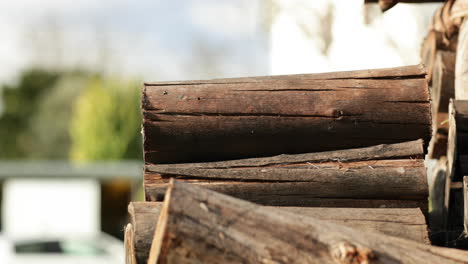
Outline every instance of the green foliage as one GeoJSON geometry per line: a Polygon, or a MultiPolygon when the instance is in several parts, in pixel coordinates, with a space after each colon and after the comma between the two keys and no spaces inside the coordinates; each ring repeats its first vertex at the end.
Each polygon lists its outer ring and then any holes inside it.
{"type": "Polygon", "coordinates": [[[30,145],[36,140],[29,132],[31,119],[36,114],[39,104],[42,99],[44,94],[54,86],[61,74],[56,72],[38,69],[31,69],[23,73],[19,78],[18,83],[11,85],[4,85],[2,88],[2,98],[4,103],[2,115],[0,117],[0,159],[9,159],[28,158],[30,154],[30,145]]]}
{"type": "Polygon", "coordinates": [[[68,159],[70,150],[71,140],[69,130],[70,122],[72,114],[73,104],[82,91],[89,77],[87,74],[77,73],[69,73],[60,78],[52,88],[43,95],[41,100],[38,105],[37,111],[30,121],[29,129],[28,133],[35,139],[29,146],[30,151],[29,156],[36,159],[68,159]]]}
{"type": "Polygon", "coordinates": [[[100,160],[133,159],[142,159],[140,126],[141,120],[139,102],[140,91],[138,83],[134,82],[106,79],[97,77],[90,80],[84,89],[83,93],[79,96],[75,103],[70,128],[72,143],[70,155],[73,160],[81,161],[100,160]]]}

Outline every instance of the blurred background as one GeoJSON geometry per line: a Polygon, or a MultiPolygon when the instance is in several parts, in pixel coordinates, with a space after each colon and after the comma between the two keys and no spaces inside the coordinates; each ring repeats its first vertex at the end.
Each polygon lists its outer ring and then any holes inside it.
{"type": "Polygon", "coordinates": [[[140,102],[140,91],[143,81],[159,81],[320,72],[401,66],[420,63],[419,49],[437,4],[399,5],[382,15],[377,6],[363,6],[363,0],[180,0],[174,1],[140,0],[136,1],[124,0],[41,0],[0,0],[0,212],[0,260],[5,263],[76,263],[123,263],[123,227],[127,221],[127,207],[129,200],[142,200],[142,156],[140,102]]]}

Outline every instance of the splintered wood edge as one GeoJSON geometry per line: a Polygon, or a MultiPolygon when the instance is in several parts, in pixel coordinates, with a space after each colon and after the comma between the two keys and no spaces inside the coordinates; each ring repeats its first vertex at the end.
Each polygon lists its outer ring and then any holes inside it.
{"type": "Polygon", "coordinates": [[[467,237],[468,235],[468,176],[464,176],[463,179],[463,189],[464,207],[464,236],[467,237]]]}
{"type": "Polygon", "coordinates": [[[158,264],[160,255],[164,240],[166,236],[166,231],[169,206],[174,185],[174,180],[175,179],[171,178],[167,188],[164,200],[158,220],[156,226],[154,235],[149,254],[148,260],[147,264],[158,264]]]}
{"type": "Polygon", "coordinates": [[[125,230],[124,236],[125,256],[125,263],[128,264],[135,264],[137,263],[136,258],[134,244],[134,232],[133,227],[131,223],[130,223],[126,225],[125,230]]]}

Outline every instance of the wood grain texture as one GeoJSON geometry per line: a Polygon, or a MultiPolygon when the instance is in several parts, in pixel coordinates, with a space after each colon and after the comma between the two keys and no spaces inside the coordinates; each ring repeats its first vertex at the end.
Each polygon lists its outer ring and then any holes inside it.
{"type": "Polygon", "coordinates": [[[449,107],[449,123],[448,144],[447,148],[448,170],[451,179],[455,181],[462,181],[464,175],[463,170],[464,168],[461,163],[461,157],[465,157],[468,153],[468,100],[452,100],[449,107]]]}
{"type": "Polygon", "coordinates": [[[134,231],[132,225],[133,224],[127,224],[125,228],[124,238],[125,258],[125,263],[128,264],[137,264],[135,254],[134,231]]]}
{"type": "Polygon", "coordinates": [[[423,153],[422,140],[410,142],[346,150],[290,155],[282,155],[265,158],[257,158],[218,162],[155,165],[149,164],[145,165],[144,183],[146,195],[148,201],[162,200],[170,177],[174,177],[243,199],[267,205],[306,205],[318,198],[338,199],[417,200],[427,200],[428,191],[426,171],[422,157],[423,153]]]}
{"type": "Polygon", "coordinates": [[[436,245],[445,245],[445,235],[444,231],[446,226],[447,214],[448,207],[445,206],[445,195],[446,191],[445,187],[447,174],[447,159],[443,155],[437,162],[436,166],[433,168],[432,175],[429,185],[429,195],[430,199],[429,218],[428,224],[431,231],[431,242],[436,245]]]}
{"type": "Polygon", "coordinates": [[[463,190],[464,208],[464,232],[465,236],[468,235],[468,176],[464,176],[463,179],[463,190]]]}
{"type": "MultiPolygon", "coordinates": [[[[364,231],[375,231],[390,235],[408,239],[423,243],[429,242],[425,219],[420,209],[398,209],[384,208],[378,209],[356,208],[324,208],[302,207],[272,207],[288,211],[292,213],[315,218],[332,223],[341,224],[360,229],[364,231]]],[[[162,202],[132,202],[129,207],[133,209],[129,211],[131,219],[133,219],[132,225],[134,226],[136,242],[141,241],[135,244],[135,252],[137,257],[138,263],[146,263],[150,250],[151,244],[162,205],[162,202]]]]}
{"type": "Polygon", "coordinates": [[[433,263],[467,263],[468,253],[464,251],[430,246],[420,243],[374,232],[351,228],[346,226],[299,215],[279,209],[263,207],[202,188],[179,182],[171,182],[157,225],[148,263],[285,263],[428,263],[429,259],[433,263]]]}
{"type": "Polygon", "coordinates": [[[429,144],[428,153],[428,158],[436,159],[446,155],[447,150],[448,118],[448,107],[450,98],[453,98],[455,90],[454,87],[455,77],[454,73],[455,67],[455,53],[448,51],[437,51],[434,66],[433,79],[431,89],[432,106],[433,130],[432,128],[433,135],[429,144]]]}
{"type": "Polygon", "coordinates": [[[313,74],[225,79],[201,81],[146,83],[143,90],[142,103],[145,162],[154,164],[214,161],[267,156],[282,154],[293,154],[370,146],[385,143],[397,143],[421,138],[428,142],[431,134],[431,123],[429,95],[424,68],[420,65],[386,69],[313,74]]]}

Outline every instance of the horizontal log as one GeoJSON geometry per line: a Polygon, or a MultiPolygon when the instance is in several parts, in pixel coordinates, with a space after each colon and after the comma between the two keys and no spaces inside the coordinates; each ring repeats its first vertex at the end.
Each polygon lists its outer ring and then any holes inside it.
{"type": "Polygon", "coordinates": [[[379,144],[403,142],[423,138],[427,144],[431,134],[431,122],[429,96],[424,68],[420,66],[407,66],[398,68],[314,74],[224,79],[217,80],[155,83],[146,83],[143,92],[142,101],[145,162],[153,164],[215,161],[286,154],[293,154],[370,146],[379,144]]]}
{"type": "MultiPolygon", "coordinates": [[[[429,242],[425,219],[420,209],[401,209],[381,208],[377,209],[359,208],[324,208],[302,207],[272,207],[288,211],[292,213],[315,218],[332,223],[341,224],[351,227],[358,228],[364,231],[375,231],[390,235],[408,239],[423,243],[429,242]]],[[[134,247],[138,263],[146,263],[149,253],[155,229],[162,205],[162,202],[132,202],[129,206],[129,211],[131,223],[134,228],[135,243],[134,247]]]]}
{"type": "Polygon", "coordinates": [[[163,205],[154,236],[149,258],[148,264],[164,263],[361,263],[467,263],[468,253],[464,251],[431,246],[416,242],[369,231],[364,231],[310,217],[302,216],[276,208],[264,207],[202,188],[179,182],[171,182],[166,200],[163,205]]]}
{"type": "Polygon", "coordinates": [[[157,165],[149,164],[145,165],[144,182],[147,200],[162,200],[169,178],[173,177],[203,186],[213,190],[262,204],[271,205],[302,205],[312,198],[324,198],[402,200],[423,200],[427,198],[428,191],[425,165],[424,167],[422,140],[409,142],[355,149],[292,155],[282,155],[265,158],[257,158],[220,162],[157,165]]]}

